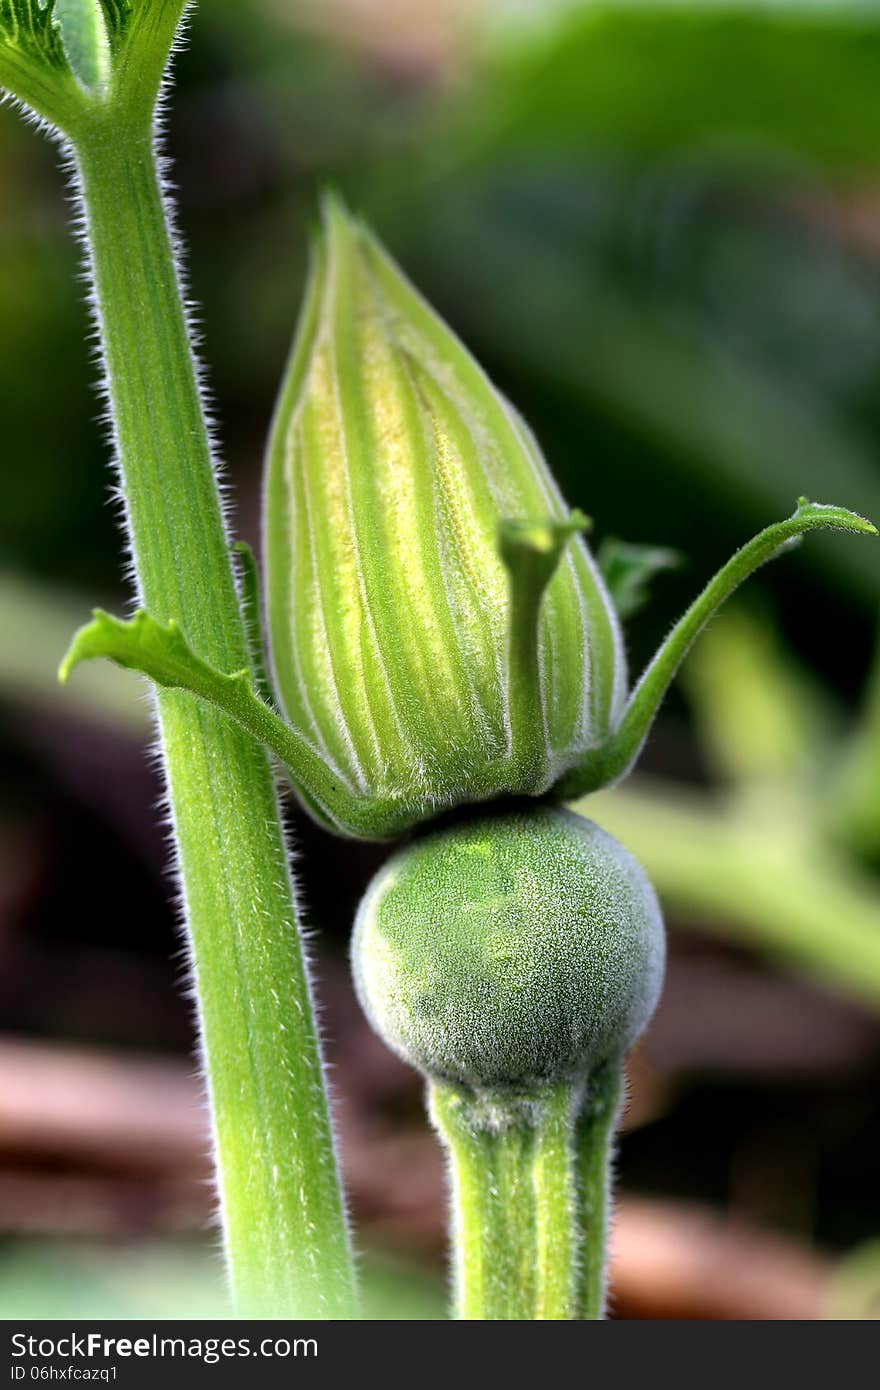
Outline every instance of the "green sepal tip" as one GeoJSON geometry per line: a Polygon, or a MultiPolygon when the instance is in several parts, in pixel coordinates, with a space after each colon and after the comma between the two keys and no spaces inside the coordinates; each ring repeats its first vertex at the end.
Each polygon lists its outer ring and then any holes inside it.
{"type": "Polygon", "coordinates": [[[102,658],[108,659],[120,666],[140,672],[165,688],[183,688],[207,696],[221,682],[233,687],[251,684],[251,674],[247,669],[226,676],[195,655],[174,619],[162,624],[141,609],[130,619],[122,620],[98,608],[93,611],[93,620],[76,632],[59,668],[59,681],[66,684],[75,668],[85,661],[102,658]]]}
{"type": "Polygon", "coordinates": [[[509,580],[508,635],[508,714],[510,733],[510,760],[519,789],[528,792],[540,791],[547,780],[548,748],[540,653],[540,621],[545,592],[558,569],[567,545],[574,536],[588,532],[592,522],[583,512],[574,509],[567,518],[518,519],[504,518],[498,524],[498,548],[509,580]]]}

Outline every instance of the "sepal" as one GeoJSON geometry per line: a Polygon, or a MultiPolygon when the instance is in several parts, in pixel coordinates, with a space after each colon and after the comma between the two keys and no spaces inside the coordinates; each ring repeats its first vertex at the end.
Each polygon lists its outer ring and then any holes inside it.
{"type": "Polygon", "coordinates": [[[683,554],[671,548],[626,542],[615,537],[606,537],[597,552],[597,560],[602,576],[621,621],[625,622],[644,607],[649,600],[652,581],[661,573],[680,568],[683,562],[683,554]]]}
{"type": "Polygon", "coordinates": [[[877,528],[865,518],[840,506],[813,502],[801,495],[790,518],[764,529],[743,547],[717,573],[671,631],[644,672],[629,699],[619,725],[603,745],[589,753],[576,768],[562,776],[554,790],[561,799],[572,799],[616,782],[625,777],[637,760],[667,689],[689,649],[707,622],[739,585],[765,563],[798,544],[806,533],[820,528],[876,536],[877,528]]]}

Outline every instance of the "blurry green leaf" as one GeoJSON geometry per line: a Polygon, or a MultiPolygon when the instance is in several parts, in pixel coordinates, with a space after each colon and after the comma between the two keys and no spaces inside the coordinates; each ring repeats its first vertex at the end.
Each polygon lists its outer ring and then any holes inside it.
{"type": "MultiPolygon", "coordinates": [[[[581,227],[565,206],[553,216],[540,206],[541,186],[517,186],[489,173],[478,183],[445,184],[420,218],[425,243],[423,263],[455,299],[460,327],[479,353],[532,382],[533,389],[620,428],[657,469],[660,493],[671,489],[670,468],[675,470],[675,485],[736,508],[746,524],[789,505],[790,496],[808,488],[820,496],[833,476],[836,491],[862,514],[880,513],[880,483],[872,437],[858,421],[789,372],[752,360],[718,335],[671,292],[643,287],[621,274],[611,250],[605,259],[590,254],[581,227]]],[[[876,597],[876,561],[857,550],[829,543],[818,558],[850,586],[876,597]]],[[[581,492],[568,481],[567,495],[601,520],[600,508],[586,481],[581,492]]]]}
{"type": "Polygon", "coordinates": [[[718,4],[707,0],[645,1],[624,3],[594,3],[559,7],[539,25],[499,26],[498,39],[479,90],[483,125],[477,124],[476,143],[483,153],[500,146],[607,149],[645,155],[712,139],[771,141],[837,167],[872,164],[880,151],[880,14],[876,5],[833,0],[796,5],[754,0],[718,4]]]}
{"type": "MultiPolygon", "coordinates": [[[[878,293],[872,266],[841,241],[834,218],[839,187],[827,175],[873,167],[880,150],[880,6],[868,4],[685,3],[548,5],[518,31],[505,13],[496,45],[466,108],[445,132],[443,177],[420,221],[425,260],[478,350],[530,387],[538,403],[552,395],[575,408],[592,432],[610,429],[619,448],[646,456],[645,471],[674,469],[677,483],[734,508],[745,525],[783,504],[793,490],[823,491],[832,475],[855,507],[869,514],[880,510],[880,487],[873,444],[875,364],[869,344],[878,341],[878,293]]],[[[876,596],[874,559],[831,542],[817,555],[818,564],[864,595],[876,596]]],[[[595,494],[578,494],[569,482],[567,492],[603,520],[595,494]]]]}
{"type": "Polygon", "coordinates": [[[880,862],[880,647],[876,652],[860,720],[852,736],[840,753],[835,777],[828,790],[824,808],[827,827],[832,835],[848,844],[855,853],[876,862],[880,862]]]}
{"type": "Polygon", "coordinates": [[[3,1319],[56,1318],[231,1318],[231,1308],[215,1255],[198,1244],[157,1244],[148,1240],[136,1247],[101,1246],[98,1242],[49,1240],[7,1244],[0,1259],[0,1315],[3,1319]]]}
{"type": "Polygon", "coordinates": [[[786,651],[771,624],[740,606],[723,614],[707,628],[685,666],[684,681],[695,707],[701,741],[716,772],[736,782],[765,781],[804,771],[816,765],[829,732],[829,715],[816,691],[786,651]]]}
{"type": "Polygon", "coordinates": [[[391,1257],[369,1251],[361,1262],[361,1292],[364,1318],[379,1320],[443,1320],[449,1317],[448,1297],[442,1281],[431,1271],[409,1260],[391,1257]]]}
{"type": "Polygon", "coordinates": [[[584,799],[576,808],[620,839],[645,867],[675,924],[715,932],[799,970],[826,987],[833,987],[880,1010],[880,895],[874,882],[813,840],[811,825],[803,820],[804,797],[768,796],[763,807],[751,800],[744,809],[666,784],[634,778],[623,788],[584,799]]]}
{"type": "MultiPolygon", "coordinates": [[[[55,1318],[59,1319],[120,1318],[172,1319],[191,1318],[232,1319],[217,1251],[201,1242],[146,1242],[131,1246],[104,1245],[91,1241],[42,1241],[6,1244],[0,1259],[0,1319],[55,1318]]],[[[448,1316],[442,1280],[420,1264],[368,1251],[360,1262],[364,1316],[376,1320],[440,1320],[448,1316]]]]}
{"type": "Polygon", "coordinates": [[[67,593],[32,582],[20,575],[0,571],[0,699],[16,701],[63,718],[73,715],[100,722],[115,730],[146,738],[149,726],[149,714],[138,680],[132,674],[105,663],[89,665],[67,693],[63,693],[56,679],[58,661],[85,606],[67,593]]]}
{"type": "Polygon", "coordinates": [[[832,1278],[826,1317],[836,1320],[880,1320],[880,1240],[872,1240],[858,1247],[839,1262],[832,1278]]]}
{"type": "Polygon", "coordinates": [[[642,545],[625,542],[615,537],[606,537],[600,546],[597,557],[601,572],[621,620],[627,620],[649,601],[651,581],[660,573],[680,567],[684,559],[679,552],[665,547],[642,545]]]}

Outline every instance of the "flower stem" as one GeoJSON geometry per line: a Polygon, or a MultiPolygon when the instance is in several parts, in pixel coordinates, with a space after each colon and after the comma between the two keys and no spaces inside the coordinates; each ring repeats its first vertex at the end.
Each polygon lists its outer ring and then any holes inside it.
{"type": "Polygon", "coordinates": [[[430,1087],[431,1116],[450,1153],[458,1317],[470,1320],[567,1320],[577,1317],[577,1275],[580,1253],[574,1132],[582,1087],[573,1083],[555,1085],[532,1097],[501,1094],[481,1095],[447,1083],[433,1082],[430,1087]]]}
{"type": "MultiPolygon", "coordinates": [[[[351,1316],[354,1304],[351,1262],[309,992],[276,797],[266,752],[224,716],[179,690],[157,693],[162,746],[186,910],[206,1072],[214,1124],[218,1181],[230,1273],[239,1312],[265,1316],[351,1316]]],[[[181,623],[198,654],[228,670],[247,665],[247,653],[187,325],[184,315],[146,106],[120,103],[95,110],[76,124],[75,149],[128,526],[140,598],[154,610],[181,623]]]]}
{"type": "Polygon", "coordinates": [[[591,1077],[577,1121],[575,1140],[579,1213],[578,1226],[583,1235],[583,1248],[579,1265],[577,1299],[578,1317],[584,1319],[604,1318],[607,1286],[607,1248],[613,1143],[622,1101],[622,1068],[618,1062],[604,1066],[591,1077]]]}

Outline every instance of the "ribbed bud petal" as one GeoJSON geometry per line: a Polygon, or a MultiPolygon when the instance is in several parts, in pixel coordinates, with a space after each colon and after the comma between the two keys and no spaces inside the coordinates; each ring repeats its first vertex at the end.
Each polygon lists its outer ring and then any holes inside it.
{"type": "Polygon", "coordinates": [[[560,558],[534,611],[538,700],[528,757],[523,758],[512,726],[510,617],[517,597],[517,569],[499,549],[499,530],[507,519],[541,525],[548,544],[569,516],[530,431],[454,335],[422,299],[366,229],[330,200],[271,441],[266,496],[267,602],[275,683],[289,721],[336,770],[355,796],[388,805],[389,830],[426,818],[443,807],[510,794],[543,792],[615,727],[625,693],[624,664],[616,614],[583,539],[565,535],[560,558]]]}

